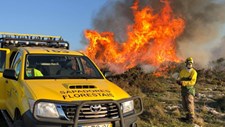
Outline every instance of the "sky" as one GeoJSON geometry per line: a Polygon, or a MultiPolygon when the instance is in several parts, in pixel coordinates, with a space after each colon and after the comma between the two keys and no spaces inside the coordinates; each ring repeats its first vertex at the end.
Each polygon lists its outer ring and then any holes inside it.
{"type": "Polygon", "coordinates": [[[1,14],[0,21],[0,32],[9,32],[27,34],[40,34],[47,35],[62,36],[64,40],[69,41],[70,45],[70,49],[77,50],[83,49],[86,47],[80,42],[82,38],[83,32],[86,29],[92,29],[92,20],[101,7],[105,4],[107,0],[2,0],[0,10],[1,14]]]}

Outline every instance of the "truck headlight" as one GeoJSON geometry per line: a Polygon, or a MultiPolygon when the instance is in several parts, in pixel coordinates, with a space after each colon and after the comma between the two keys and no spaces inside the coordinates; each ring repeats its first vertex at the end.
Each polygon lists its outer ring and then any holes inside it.
{"type": "Polygon", "coordinates": [[[55,104],[46,102],[40,102],[35,105],[34,114],[39,117],[43,117],[54,118],[59,118],[59,114],[56,108],[55,104]]]}
{"type": "Polygon", "coordinates": [[[134,110],[134,103],[132,99],[131,101],[127,101],[122,103],[122,109],[123,113],[126,113],[134,110]]]}

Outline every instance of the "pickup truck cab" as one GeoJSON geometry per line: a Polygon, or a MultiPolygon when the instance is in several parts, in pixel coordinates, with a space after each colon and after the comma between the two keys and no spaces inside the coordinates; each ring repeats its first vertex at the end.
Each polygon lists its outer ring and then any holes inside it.
{"type": "Polygon", "coordinates": [[[5,112],[13,122],[13,126],[18,127],[133,127],[137,126],[136,122],[137,116],[141,114],[143,110],[142,100],[138,97],[132,97],[116,85],[106,79],[97,66],[86,56],[80,52],[69,50],[69,43],[65,41],[60,37],[56,36],[33,35],[27,34],[18,34],[4,33],[0,39],[0,94],[0,109],[5,112]]]}

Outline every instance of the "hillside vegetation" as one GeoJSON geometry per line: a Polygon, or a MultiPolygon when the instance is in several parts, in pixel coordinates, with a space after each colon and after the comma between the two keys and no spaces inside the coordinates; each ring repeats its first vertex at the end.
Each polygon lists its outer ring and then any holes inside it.
{"type": "MultiPolygon", "coordinates": [[[[184,116],[182,109],[180,93],[180,87],[176,83],[174,75],[178,74],[183,65],[178,64],[174,63],[170,63],[168,67],[166,73],[164,69],[161,73],[161,76],[156,76],[155,73],[144,73],[142,69],[138,67],[131,69],[123,74],[117,75],[112,76],[107,79],[117,84],[122,88],[132,95],[139,95],[143,100],[144,107],[144,111],[139,118],[138,123],[139,127],[189,127],[193,126],[179,119],[184,116]]],[[[196,86],[197,94],[195,98],[195,102],[197,118],[197,122],[199,126],[210,127],[225,127],[225,59],[219,59],[216,61],[212,62],[212,66],[208,69],[196,69],[198,73],[198,78],[196,86]]]]}

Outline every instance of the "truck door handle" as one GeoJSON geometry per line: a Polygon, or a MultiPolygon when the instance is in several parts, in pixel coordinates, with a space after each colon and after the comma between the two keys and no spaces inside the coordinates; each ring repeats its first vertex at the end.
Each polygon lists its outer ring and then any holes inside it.
{"type": "Polygon", "coordinates": [[[6,80],[5,83],[8,84],[8,80],[6,80]]]}

